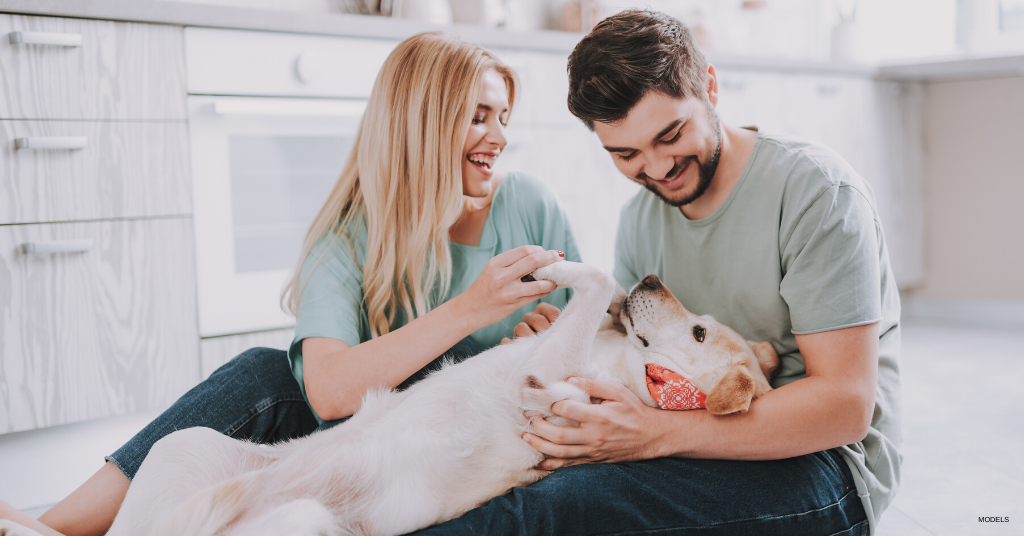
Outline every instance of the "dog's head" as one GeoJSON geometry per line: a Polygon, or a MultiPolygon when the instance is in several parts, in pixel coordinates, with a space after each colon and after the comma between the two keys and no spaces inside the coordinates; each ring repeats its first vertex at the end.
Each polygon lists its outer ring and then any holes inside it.
{"type": "MultiPolygon", "coordinates": [[[[666,369],[683,377],[706,394],[705,404],[709,412],[720,415],[747,411],[751,401],[771,390],[769,380],[777,370],[780,361],[770,342],[754,343],[746,340],[734,331],[709,316],[698,316],[686,310],[653,273],[633,287],[622,306],[619,316],[631,345],[641,356],[648,371],[666,369]]],[[[642,397],[649,405],[654,398],[642,397]]]]}

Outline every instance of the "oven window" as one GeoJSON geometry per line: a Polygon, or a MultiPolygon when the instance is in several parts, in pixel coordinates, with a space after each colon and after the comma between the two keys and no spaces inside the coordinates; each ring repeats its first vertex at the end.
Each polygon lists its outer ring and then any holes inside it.
{"type": "Polygon", "coordinates": [[[229,140],[235,271],[239,273],[293,268],[297,263],[303,239],[308,227],[328,196],[351,149],[354,137],[347,136],[232,136],[229,140]]]}

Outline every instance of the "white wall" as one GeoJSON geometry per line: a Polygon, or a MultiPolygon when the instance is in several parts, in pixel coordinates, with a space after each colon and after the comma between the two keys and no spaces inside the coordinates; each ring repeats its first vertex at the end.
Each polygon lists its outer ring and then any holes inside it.
{"type": "Polygon", "coordinates": [[[932,83],[926,85],[924,144],[925,149],[926,247],[926,279],[914,295],[934,299],[985,299],[1024,300],[1024,160],[1024,77],[932,83]]]}

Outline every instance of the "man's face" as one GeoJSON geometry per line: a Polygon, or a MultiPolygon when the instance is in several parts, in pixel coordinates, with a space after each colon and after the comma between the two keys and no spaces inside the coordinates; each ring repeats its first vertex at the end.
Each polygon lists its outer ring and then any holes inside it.
{"type": "Polygon", "coordinates": [[[667,203],[677,207],[689,204],[705,193],[711,184],[717,168],[722,142],[721,126],[711,102],[694,97],[676,98],[652,91],[642,98],[622,121],[615,123],[594,123],[594,130],[612,157],[617,168],[625,175],[653,192],[667,203]]]}

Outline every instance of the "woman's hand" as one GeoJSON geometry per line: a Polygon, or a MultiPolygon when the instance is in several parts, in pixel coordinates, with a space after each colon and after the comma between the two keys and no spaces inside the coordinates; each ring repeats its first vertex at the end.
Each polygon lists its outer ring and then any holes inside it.
{"type": "Polygon", "coordinates": [[[527,433],[522,437],[538,451],[549,456],[538,467],[545,470],[584,463],[630,461],[655,458],[659,456],[654,447],[659,438],[659,431],[663,428],[654,422],[659,410],[644,405],[636,395],[620,384],[614,382],[575,378],[570,378],[570,383],[574,383],[593,397],[602,399],[601,404],[587,404],[571,400],[558,401],[551,406],[554,414],[580,422],[580,427],[563,427],[555,425],[539,417],[533,419],[534,434],[527,433]]]}
{"type": "Polygon", "coordinates": [[[561,260],[562,256],[558,251],[546,250],[538,246],[522,246],[497,255],[488,262],[480,275],[458,298],[475,316],[482,326],[490,325],[505,318],[524,305],[547,295],[557,288],[556,284],[547,280],[523,282],[521,278],[539,268],[561,260]]]}

